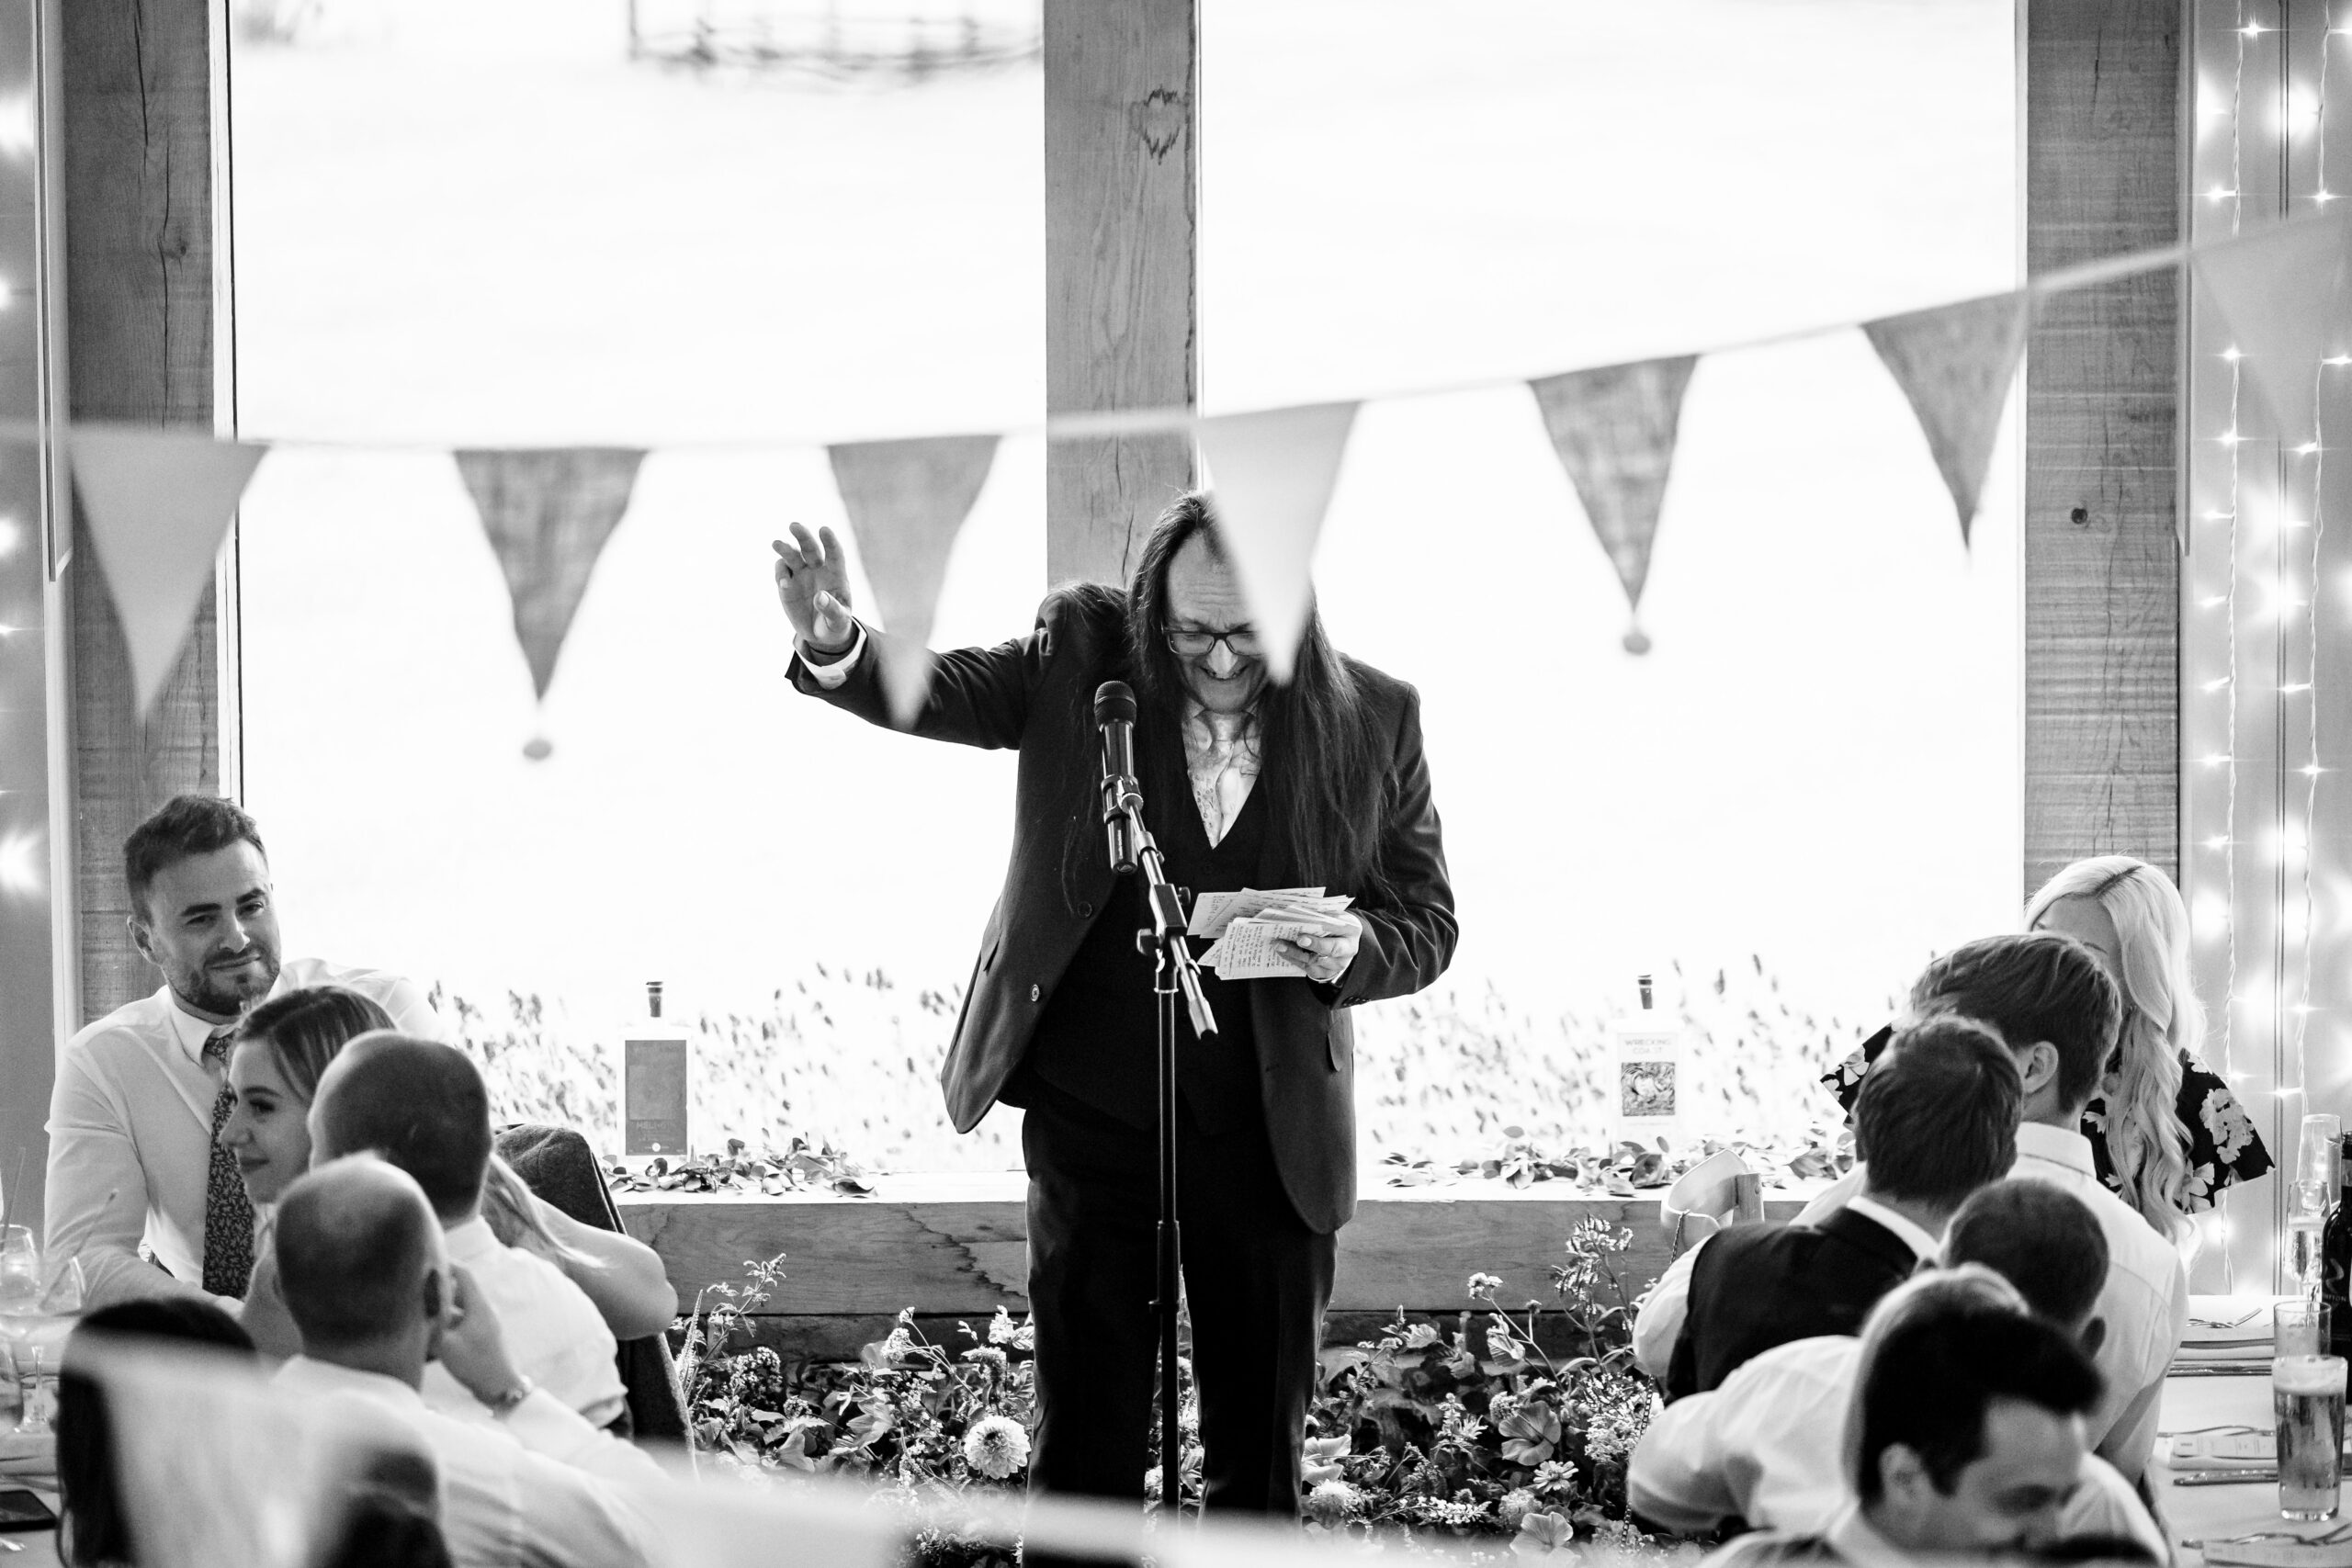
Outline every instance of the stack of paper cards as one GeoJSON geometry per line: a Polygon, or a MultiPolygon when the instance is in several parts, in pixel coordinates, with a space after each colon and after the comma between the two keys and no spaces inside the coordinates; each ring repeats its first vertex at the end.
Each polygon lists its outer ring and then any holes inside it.
{"type": "Polygon", "coordinates": [[[1188,931],[1192,936],[1215,940],[1200,959],[1226,980],[1296,976],[1305,971],[1278,955],[1273,943],[1347,931],[1352,923],[1342,917],[1352,899],[1345,895],[1329,896],[1321,887],[1203,894],[1196,899],[1188,931]]]}

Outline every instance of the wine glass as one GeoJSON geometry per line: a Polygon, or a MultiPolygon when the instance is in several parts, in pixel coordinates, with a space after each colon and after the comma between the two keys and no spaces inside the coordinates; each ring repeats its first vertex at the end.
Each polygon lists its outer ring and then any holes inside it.
{"type": "Polygon", "coordinates": [[[0,1338],[5,1338],[18,1397],[16,1435],[48,1434],[54,1405],[55,1353],[74,1318],[82,1310],[86,1291],[79,1258],[69,1255],[44,1270],[36,1262],[28,1270],[24,1265],[28,1256],[39,1259],[38,1246],[19,1247],[14,1235],[0,1244],[0,1338]]]}
{"type": "Polygon", "coordinates": [[[0,1350],[10,1361],[12,1385],[18,1400],[17,1432],[29,1430],[28,1419],[38,1415],[28,1386],[38,1384],[37,1370],[29,1378],[24,1369],[37,1366],[37,1357],[28,1348],[34,1319],[40,1314],[42,1277],[40,1247],[29,1226],[11,1224],[0,1235],[0,1350]]]}

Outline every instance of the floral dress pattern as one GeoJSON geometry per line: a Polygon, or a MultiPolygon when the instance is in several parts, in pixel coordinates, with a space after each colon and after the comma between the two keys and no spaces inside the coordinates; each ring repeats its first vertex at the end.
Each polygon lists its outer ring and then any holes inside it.
{"type": "MultiPolygon", "coordinates": [[[[2188,1136],[2184,1192],[2186,1211],[2192,1213],[2213,1208],[2222,1190],[2233,1183],[2254,1180],[2273,1169],[2273,1161],[2248,1115],[2225,1081],[2189,1053],[2182,1053],[2182,1079],[2175,1110],[2188,1136]]],[[[1879,1031],[1822,1078],[1849,1115],[1867,1069],[1893,1034],[1891,1026],[1879,1031]]],[[[2095,1098],[2085,1110],[2080,1130],[2091,1144],[2098,1176],[2112,1190],[2120,1190],[2106,1142],[2106,1111],[2103,1098],[2095,1098]]]]}

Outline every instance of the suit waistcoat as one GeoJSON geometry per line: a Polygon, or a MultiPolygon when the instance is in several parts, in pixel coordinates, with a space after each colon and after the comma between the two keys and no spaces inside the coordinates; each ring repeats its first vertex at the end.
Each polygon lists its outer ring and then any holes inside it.
{"type": "Polygon", "coordinates": [[[1815,1224],[1738,1226],[1708,1238],[1693,1261],[1685,1322],[1670,1360],[1666,1391],[1668,1399],[1713,1390],[1747,1360],[1782,1343],[1820,1335],[1854,1335],[1882,1295],[1916,1271],[1919,1259],[1905,1239],[1864,1215],[1844,1208],[1815,1224]]]}

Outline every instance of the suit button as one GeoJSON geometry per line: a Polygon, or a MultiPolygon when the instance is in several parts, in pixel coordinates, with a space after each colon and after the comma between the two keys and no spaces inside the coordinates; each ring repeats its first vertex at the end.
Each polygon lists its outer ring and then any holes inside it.
{"type": "Polygon", "coordinates": [[[1041,1001],[1042,992],[1040,985],[1033,984],[1029,989],[1029,999],[1034,1004],[1041,1001]]]}
{"type": "Polygon", "coordinates": [[[1094,913],[1094,908],[1091,902],[1081,901],[1079,907],[1079,913],[1082,919],[1091,919],[1094,913]]]}

